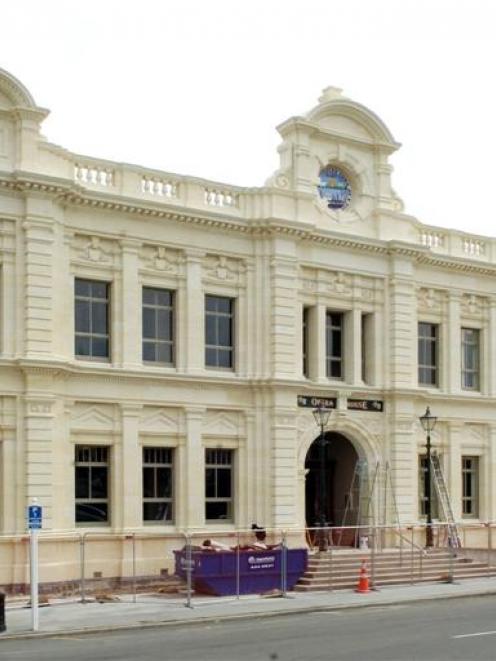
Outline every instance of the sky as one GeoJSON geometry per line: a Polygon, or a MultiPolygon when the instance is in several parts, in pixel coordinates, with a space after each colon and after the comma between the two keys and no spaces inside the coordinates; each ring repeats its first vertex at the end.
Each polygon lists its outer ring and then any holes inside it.
{"type": "Polygon", "coordinates": [[[496,88],[494,70],[496,59],[496,1],[488,0],[177,0],[89,0],[79,3],[63,0],[18,0],[1,4],[0,66],[18,78],[31,92],[37,104],[52,110],[42,129],[49,140],[74,152],[242,186],[261,186],[278,166],[277,146],[281,141],[275,127],[289,117],[304,114],[316,104],[322,89],[330,85],[342,88],[344,94],[370,108],[384,121],[402,147],[393,157],[393,186],[405,204],[405,211],[428,224],[496,237],[493,161],[496,154],[496,88]]]}

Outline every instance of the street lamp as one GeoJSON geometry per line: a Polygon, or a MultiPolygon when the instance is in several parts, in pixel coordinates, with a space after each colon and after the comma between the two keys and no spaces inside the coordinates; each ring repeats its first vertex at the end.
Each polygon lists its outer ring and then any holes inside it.
{"type": "Polygon", "coordinates": [[[425,414],[419,418],[423,429],[426,433],[427,437],[426,448],[426,462],[427,464],[425,476],[425,490],[427,494],[426,509],[426,517],[427,521],[426,534],[426,547],[433,547],[432,516],[431,480],[431,439],[430,434],[433,431],[437,421],[437,417],[431,415],[429,406],[427,406],[425,414]]]}
{"type": "Polygon", "coordinates": [[[324,528],[325,530],[327,524],[326,519],[325,496],[326,498],[326,477],[325,454],[326,441],[324,434],[324,429],[328,422],[332,410],[326,408],[321,404],[312,412],[316,423],[320,428],[320,434],[318,442],[319,452],[319,464],[320,468],[319,487],[319,513],[318,524],[320,529],[319,540],[319,551],[325,551],[327,548],[327,543],[324,528]]]}

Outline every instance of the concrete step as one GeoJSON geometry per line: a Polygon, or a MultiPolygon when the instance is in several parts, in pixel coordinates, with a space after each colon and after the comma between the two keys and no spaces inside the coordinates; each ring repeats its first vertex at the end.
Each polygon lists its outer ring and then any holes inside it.
{"type": "MultiPolygon", "coordinates": [[[[392,585],[406,585],[413,583],[438,582],[442,580],[447,581],[448,573],[444,574],[438,574],[416,575],[408,577],[400,576],[388,578],[375,578],[374,585],[378,587],[392,585]]],[[[358,584],[358,577],[353,580],[339,580],[316,582],[306,584],[299,582],[294,589],[299,592],[322,591],[345,589],[354,589],[358,584]]],[[[487,572],[461,572],[453,574],[453,580],[457,581],[466,579],[483,578],[487,576],[487,572]]]]}

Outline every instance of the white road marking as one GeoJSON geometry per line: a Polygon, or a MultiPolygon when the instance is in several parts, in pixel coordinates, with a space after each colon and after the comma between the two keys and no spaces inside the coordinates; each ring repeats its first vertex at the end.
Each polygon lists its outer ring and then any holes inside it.
{"type": "Polygon", "coordinates": [[[496,635],[496,630],[492,630],[494,631],[479,632],[475,633],[458,635],[452,636],[453,639],[465,638],[481,636],[492,635],[496,635]]]}

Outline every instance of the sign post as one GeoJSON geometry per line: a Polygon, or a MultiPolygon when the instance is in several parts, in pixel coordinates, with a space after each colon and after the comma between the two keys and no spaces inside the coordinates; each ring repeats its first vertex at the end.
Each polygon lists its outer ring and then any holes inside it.
{"type": "Polygon", "coordinates": [[[38,585],[39,581],[38,570],[38,530],[42,528],[42,507],[37,504],[37,499],[33,498],[32,503],[27,509],[27,519],[30,536],[30,578],[31,600],[31,622],[33,631],[38,631],[39,626],[38,603],[38,585]]]}

